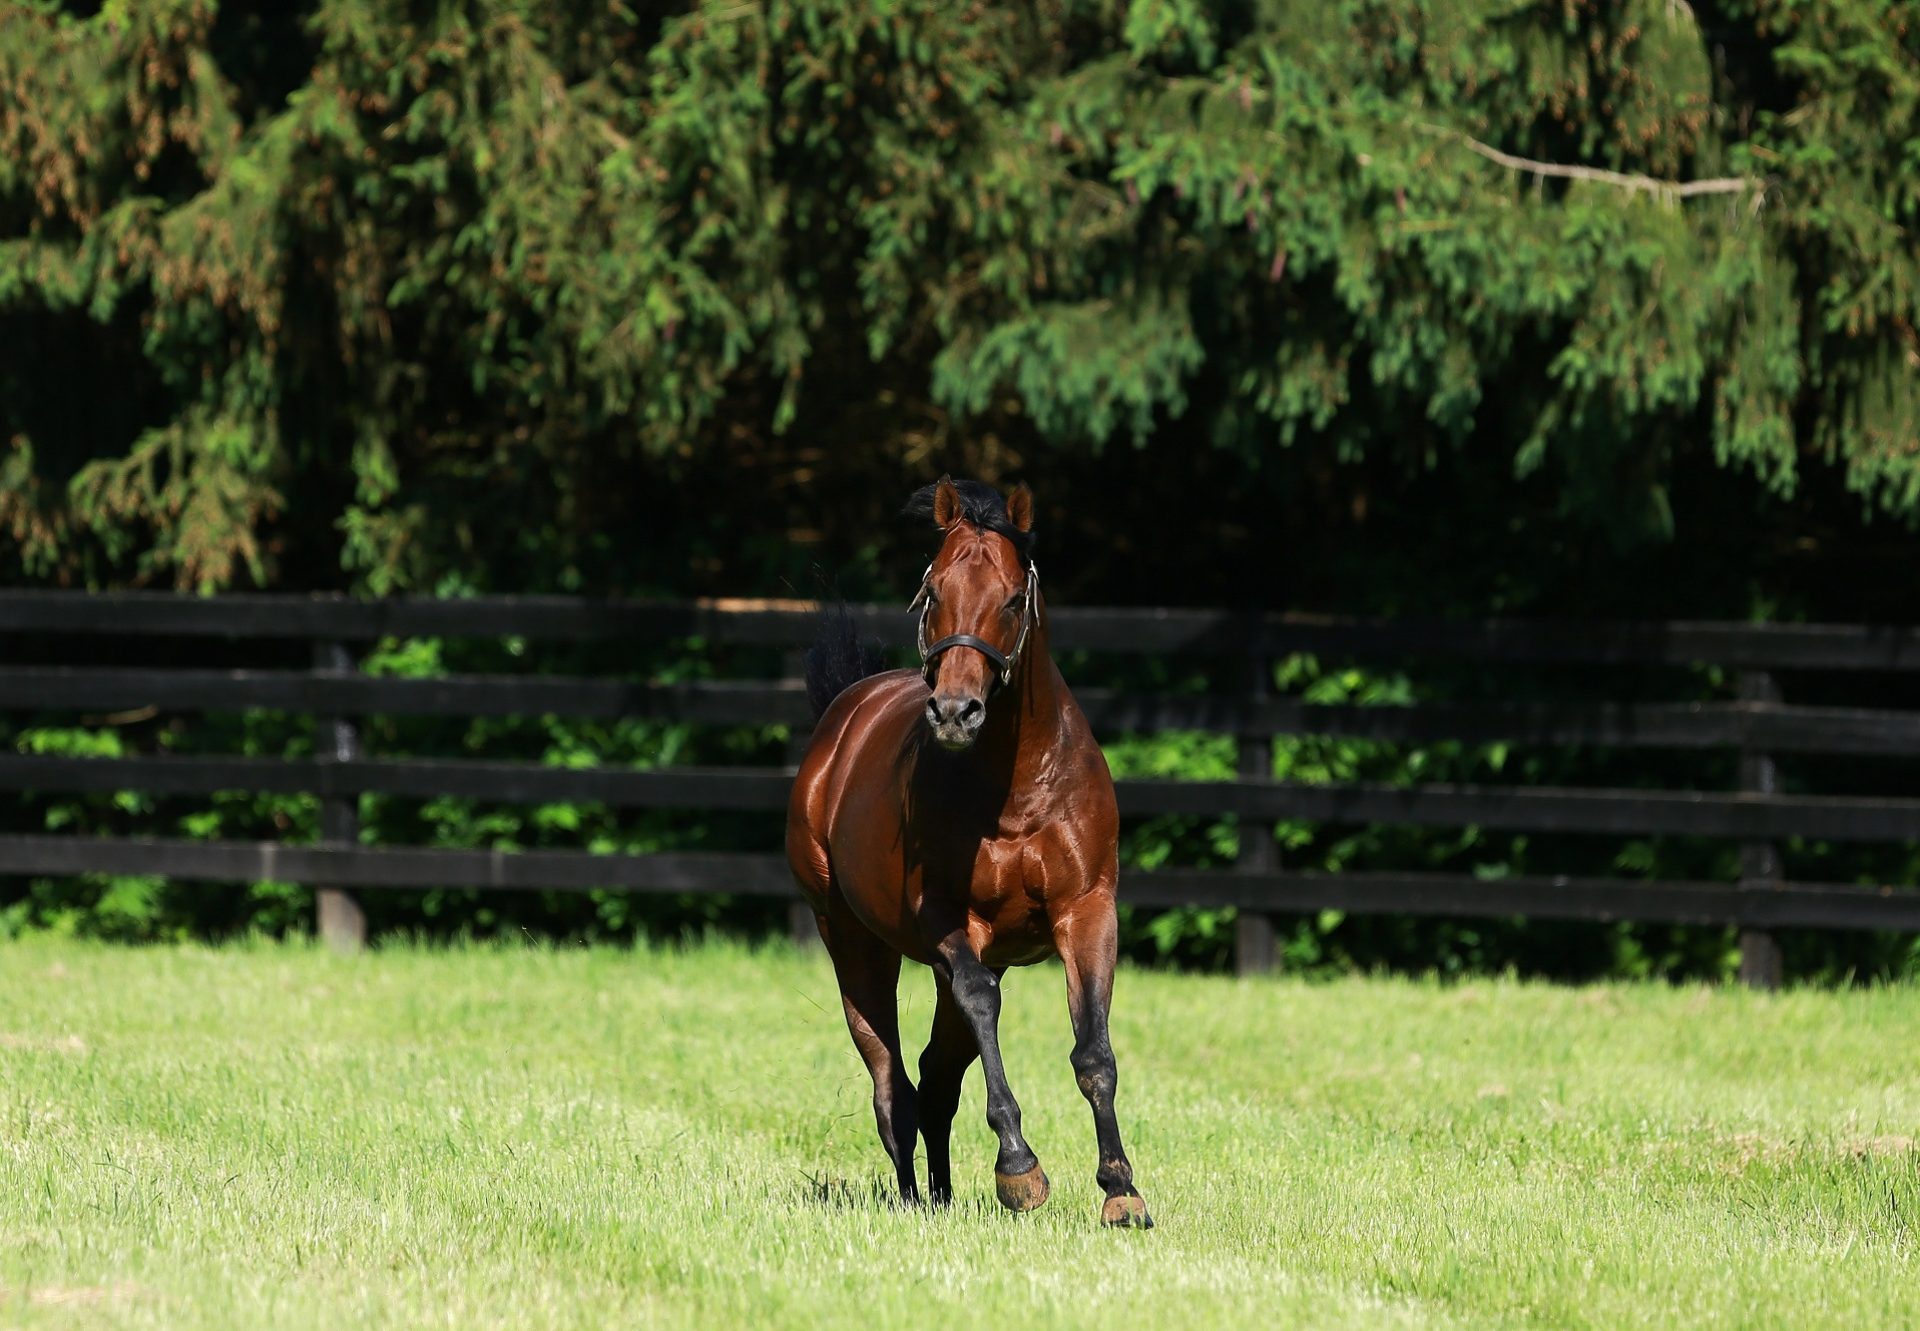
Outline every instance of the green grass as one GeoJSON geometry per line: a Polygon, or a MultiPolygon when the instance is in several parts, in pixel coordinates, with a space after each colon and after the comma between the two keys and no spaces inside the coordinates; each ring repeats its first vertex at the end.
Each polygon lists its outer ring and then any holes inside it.
{"type": "MultiPolygon", "coordinates": [[[[1008,1217],[991,1203],[991,1149],[975,1070],[956,1135],[956,1207],[942,1214],[886,1204],[865,1076],[846,1038],[827,964],[795,953],[712,946],[681,952],[391,949],[349,960],[301,947],[125,950],[33,939],[0,947],[0,1327],[553,1326],[950,1326],[1686,1327],[1919,1325],[1920,991],[1749,992],[1357,979],[1324,984],[1123,973],[1115,1014],[1123,1129],[1159,1228],[1147,1234],[1099,1230],[1091,1125],[1073,1082],[1059,971],[1011,974],[1004,1036],[1011,1078],[1055,1191],[1042,1212],[1008,1217]]],[[[931,981],[910,968],[908,1030],[924,1033],[931,981]]]]}

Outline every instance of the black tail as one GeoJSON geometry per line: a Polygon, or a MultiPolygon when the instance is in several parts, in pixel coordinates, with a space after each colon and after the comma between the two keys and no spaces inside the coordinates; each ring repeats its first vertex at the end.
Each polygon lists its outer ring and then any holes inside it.
{"type": "Polygon", "coordinates": [[[818,635],[805,660],[805,683],[814,718],[818,720],[839,694],[862,679],[881,672],[885,661],[876,645],[860,641],[851,615],[844,601],[822,606],[818,635]]]}

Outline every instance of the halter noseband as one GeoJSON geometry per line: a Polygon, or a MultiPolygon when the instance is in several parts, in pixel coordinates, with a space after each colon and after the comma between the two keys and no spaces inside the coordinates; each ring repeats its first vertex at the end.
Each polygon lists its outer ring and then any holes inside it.
{"type": "Polygon", "coordinates": [[[908,607],[910,612],[918,607],[917,644],[922,663],[922,673],[931,687],[938,657],[950,648],[965,647],[981,652],[994,666],[999,687],[1009,684],[1022,654],[1031,630],[1037,593],[1037,566],[1028,562],[1022,618],[1012,651],[1008,655],[980,637],[963,633],[950,634],[929,645],[927,638],[927,620],[933,605],[930,582],[933,564],[929,564],[919,590],[908,607]]]}

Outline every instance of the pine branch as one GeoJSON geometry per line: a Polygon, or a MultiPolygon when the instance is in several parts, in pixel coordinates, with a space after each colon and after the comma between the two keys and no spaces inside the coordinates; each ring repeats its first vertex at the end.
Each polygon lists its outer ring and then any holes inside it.
{"type": "Polygon", "coordinates": [[[1593,181],[1635,191],[1643,191],[1673,198],[1685,198],[1716,194],[1735,194],[1759,189],[1763,181],[1748,177],[1724,177],[1678,182],[1640,174],[1619,172],[1601,168],[1553,163],[1518,156],[1501,151],[1458,130],[1421,122],[1417,127],[1423,131],[1454,139],[1475,153],[1508,169],[1528,172],[1539,176],[1593,181]]]}

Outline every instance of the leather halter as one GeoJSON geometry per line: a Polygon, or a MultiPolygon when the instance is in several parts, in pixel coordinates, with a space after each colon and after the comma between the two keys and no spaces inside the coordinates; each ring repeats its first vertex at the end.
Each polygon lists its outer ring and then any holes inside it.
{"type": "Polygon", "coordinates": [[[994,666],[999,687],[1007,685],[1017,667],[1030,633],[1037,595],[1037,567],[1029,561],[1024,594],[1024,606],[1020,625],[1011,653],[1003,653],[990,643],[975,635],[962,633],[951,634],[931,644],[927,642],[927,620],[934,603],[931,593],[931,576],[933,564],[929,564],[919,590],[908,607],[910,612],[918,607],[917,644],[922,663],[922,674],[931,688],[938,657],[949,649],[962,646],[980,652],[994,666]]]}

